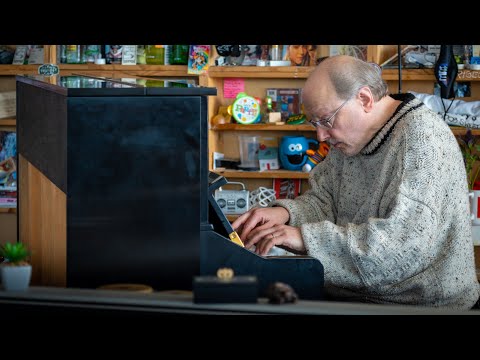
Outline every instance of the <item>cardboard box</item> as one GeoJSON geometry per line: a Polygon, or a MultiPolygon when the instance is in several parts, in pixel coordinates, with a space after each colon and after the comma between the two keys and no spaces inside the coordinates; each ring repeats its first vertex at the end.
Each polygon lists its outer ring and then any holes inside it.
{"type": "Polygon", "coordinates": [[[301,88],[267,88],[266,91],[266,96],[272,97],[272,108],[274,112],[281,112],[281,121],[286,121],[289,116],[298,114],[302,113],[301,88]]]}
{"type": "Polygon", "coordinates": [[[271,170],[275,170],[280,168],[278,153],[278,138],[274,137],[265,137],[261,136],[260,139],[258,158],[259,160],[260,171],[271,170]]]}

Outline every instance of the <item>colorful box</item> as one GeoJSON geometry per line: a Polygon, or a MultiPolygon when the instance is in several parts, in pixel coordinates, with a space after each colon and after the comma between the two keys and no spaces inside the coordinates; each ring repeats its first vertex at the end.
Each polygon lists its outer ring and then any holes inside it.
{"type": "Polygon", "coordinates": [[[289,116],[298,114],[302,113],[301,88],[267,88],[266,91],[266,96],[272,97],[272,108],[274,112],[281,112],[281,121],[286,121],[289,116]]]}

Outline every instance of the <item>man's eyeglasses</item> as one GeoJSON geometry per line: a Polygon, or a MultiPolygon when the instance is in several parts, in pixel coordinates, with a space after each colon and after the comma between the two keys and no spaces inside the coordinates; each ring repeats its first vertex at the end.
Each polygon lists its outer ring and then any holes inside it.
{"type": "Polygon", "coordinates": [[[342,109],[346,104],[346,103],[352,99],[352,97],[350,97],[339,106],[334,112],[331,116],[326,119],[322,119],[310,120],[310,123],[316,127],[325,128],[325,129],[329,129],[333,128],[333,119],[340,109],[342,109]]]}

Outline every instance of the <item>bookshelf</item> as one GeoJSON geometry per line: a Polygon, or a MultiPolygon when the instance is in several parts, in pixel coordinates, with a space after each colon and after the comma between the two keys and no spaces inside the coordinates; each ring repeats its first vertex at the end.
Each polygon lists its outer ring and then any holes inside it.
{"type": "MultiPolygon", "coordinates": [[[[90,64],[59,64],[61,75],[79,74],[119,78],[133,76],[148,78],[163,77],[197,79],[201,85],[217,87],[218,95],[209,99],[209,120],[217,113],[219,106],[230,105],[234,100],[224,98],[223,89],[224,80],[230,78],[240,78],[245,80],[245,92],[250,95],[264,97],[266,87],[302,87],[314,67],[278,66],[269,67],[253,66],[213,66],[216,55],[215,46],[212,45],[210,67],[207,73],[202,75],[187,74],[187,65],[130,65],[108,64],[104,65],[90,64]]],[[[209,170],[213,169],[212,152],[217,151],[226,153],[231,157],[238,157],[238,143],[232,140],[234,136],[244,133],[266,136],[280,136],[298,134],[315,138],[315,129],[309,125],[272,125],[266,124],[244,125],[230,123],[211,127],[208,132],[209,144],[209,170]]],[[[267,172],[226,171],[218,173],[236,180],[245,180],[247,187],[251,190],[259,186],[271,187],[272,178],[287,178],[302,179],[302,190],[307,188],[308,173],[278,170],[267,172]]],[[[436,80],[432,68],[402,70],[403,92],[410,90],[429,93],[433,92],[433,84],[436,80]]],[[[14,86],[14,76],[18,74],[37,74],[39,65],[2,65],[0,67],[0,92],[2,88],[1,84],[9,82],[9,90],[14,86]]],[[[367,60],[380,63],[396,51],[396,45],[368,45],[367,60]]],[[[480,71],[470,70],[459,70],[457,81],[471,81],[473,96],[464,100],[477,100],[480,96],[480,71]]],[[[383,77],[389,85],[390,92],[396,92],[398,84],[398,69],[383,69],[383,77]]],[[[44,45],[44,63],[57,63],[57,45],[44,45]]],[[[0,128],[14,130],[16,123],[15,118],[0,119],[0,128]]],[[[463,135],[467,129],[461,127],[450,127],[455,135],[463,135]]],[[[328,45],[318,45],[320,55],[328,55],[328,45]]],[[[480,136],[480,130],[475,129],[472,134],[480,136]]]]}
{"type": "MultiPolygon", "coordinates": [[[[213,169],[213,152],[224,153],[227,158],[239,159],[238,142],[235,137],[242,134],[280,137],[286,135],[302,135],[315,138],[316,134],[315,128],[309,124],[295,125],[279,125],[261,124],[245,125],[234,123],[229,123],[209,127],[209,169],[235,181],[243,181],[249,190],[253,190],[259,186],[271,187],[271,178],[289,178],[302,179],[302,192],[308,188],[308,173],[299,173],[280,170],[264,172],[251,172],[231,170],[217,171],[213,169]]],[[[273,88],[302,87],[314,67],[297,67],[293,66],[279,67],[233,66],[216,66],[212,63],[208,72],[203,81],[205,85],[217,87],[219,93],[216,97],[209,100],[209,116],[211,120],[221,106],[232,105],[233,99],[228,99],[223,96],[223,87],[225,79],[234,78],[243,79],[245,91],[248,95],[264,98],[266,88],[273,88]]],[[[402,69],[402,93],[411,90],[426,93],[433,93],[433,87],[436,80],[433,68],[423,68],[419,69],[402,69]]],[[[468,70],[459,70],[457,81],[472,81],[472,97],[462,99],[468,101],[480,99],[480,71],[468,70]]],[[[370,45],[367,52],[367,60],[381,63],[397,50],[397,46],[383,45],[370,45]]],[[[398,93],[398,69],[382,69],[382,76],[389,86],[390,93],[398,93]]],[[[455,136],[464,135],[467,129],[463,127],[451,126],[451,130],[455,136]]],[[[328,55],[328,46],[320,46],[320,54],[328,55]]],[[[475,129],[471,132],[475,135],[480,135],[480,129],[475,129]]]]}

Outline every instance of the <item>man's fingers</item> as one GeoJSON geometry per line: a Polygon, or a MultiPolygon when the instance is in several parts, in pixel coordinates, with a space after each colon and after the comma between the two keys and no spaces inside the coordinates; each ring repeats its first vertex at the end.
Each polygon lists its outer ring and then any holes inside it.
{"type": "Polygon", "coordinates": [[[265,224],[260,226],[251,231],[250,235],[244,238],[245,243],[249,245],[249,246],[254,245],[261,240],[265,238],[275,231],[275,227],[270,227],[268,223],[265,224]]]}
{"type": "Polygon", "coordinates": [[[253,213],[244,223],[242,229],[242,239],[247,240],[250,236],[250,232],[253,230],[256,234],[256,230],[260,228],[261,229],[265,227],[265,225],[261,225],[261,226],[257,228],[258,224],[261,224],[263,220],[262,216],[255,213],[253,213]]]}
{"type": "Polygon", "coordinates": [[[235,230],[236,230],[241,227],[246,220],[247,220],[250,215],[249,212],[246,212],[238,217],[232,224],[232,228],[235,230]]]}
{"type": "Polygon", "coordinates": [[[275,246],[280,244],[283,243],[283,236],[281,235],[277,235],[273,232],[264,237],[262,241],[259,241],[256,247],[256,251],[259,255],[263,256],[267,255],[270,250],[275,246]]]}

